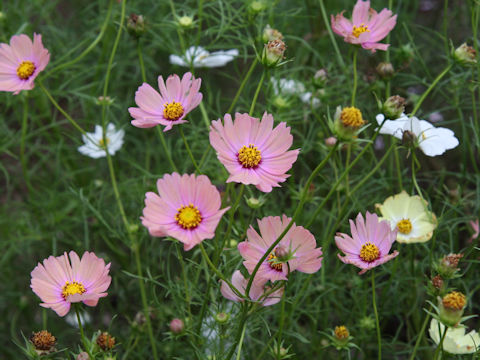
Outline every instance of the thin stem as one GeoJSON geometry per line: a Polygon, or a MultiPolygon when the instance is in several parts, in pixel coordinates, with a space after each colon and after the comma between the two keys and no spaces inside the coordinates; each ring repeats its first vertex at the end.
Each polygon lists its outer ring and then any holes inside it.
{"type": "MultiPolygon", "coordinates": [[[[348,168],[350,161],[351,158],[352,144],[347,144],[347,152],[346,159],[345,168],[348,168]]],[[[349,177],[348,172],[345,177],[345,184],[346,196],[348,197],[350,196],[349,185],[349,177]]]]}
{"type": "Polygon", "coordinates": [[[187,151],[190,158],[197,172],[200,174],[202,173],[194,157],[183,131],[183,129],[180,125],[179,130],[180,134],[182,138],[187,151]]]}
{"type": "Polygon", "coordinates": [[[141,72],[142,80],[145,84],[146,80],[146,74],[144,62],[143,57],[142,48],[141,39],[138,39],[137,42],[137,52],[139,60],[141,72]]]}
{"type": "MultiPolygon", "coordinates": [[[[187,274],[182,254],[180,249],[179,244],[175,244],[175,249],[176,247],[177,254],[181,267],[182,275],[184,284],[185,296],[185,300],[187,304],[187,310],[190,318],[191,318],[191,314],[190,301],[191,301],[189,292],[189,288],[187,278],[187,274]]],[[[207,294],[204,296],[208,296],[207,294]]]]}
{"type": "MultiPolygon", "coordinates": [[[[430,314],[427,312],[425,319],[423,323],[417,339],[411,356],[410,359],[410,360],[414,360],[415,358],[416,353],[421,342],[423,338],[423,335],[425,331],[427,325],[430,318],[430,314]]],[[[430,306],[429,312],[431,311],[431,307],[430,306]]]]}
{"type": "Polygon", "coordinates": [[[74,306],[76,314],[77,320],[79,327],[83,345],[84,345],[85,350],[92,359],[93,359],[93,357],[91,353],[90,348],[87,341],[85,337],[83,328],[79,311],[79,304],[75,303],[74,306]]]}
{"type": "Polygon", "coordinates": [[[371,275],[372,295],[372,303],[373,305],[376,322],[376,327],[378,346],[378,359],[380,360],[382,359],[381,354],[381,335],[379,321],[378,313],[376,303],[375,281],[375,274],[374,270],[371,270],[372,276],[371,275]]]}
{"type": "Polygon", "coordinates": [[[441,350],[443,353],[443,343],[446,336],[446,331],[447,333],[448,327],[446,326],[444,327],[444,331],[443,333],[440,341],[438,345],[434,354],[434,355],[433,359],[436,360],[438,359],[438,354],[439,356],[441,350]]]}
{"type": "Polygon", "coordinates": [[[236,360],[240,360],[241,356],[241,353],[243,342],[244,337],[246,328],[246,321],[245,321],[241,335],[238,345],[238,349],[237,353],[236,360]]]}
{"type": "Polygon", "coordinates": [[[447,66],[437,77],[422,95],[416,104],[410,115],[410,116],[414,116],[422,104],[425,99],[428,95],[442,78],[447,74],[452,67],[454,63],[447,65],[447,66]]]}
{"type": "Polygon", "coordinates": [[[247,73],[243,78],[242,82],[236,93],[234,98],[227,111],[228,115],[233,110],[246,84],[258,62],[258,58],[256,57],[255,57],[247,73]]]}
{"type": "MultiPolygon", "coordinates": [[[[243,341],[243,338],[246,326],[246,322],[248,313],[248,309],[247,304],[244,303],[242,306],[242,310],[241,317],[239,324],[238,330],[233,343],[228,354],[225,358],[225,360],[229,360],[233,355],[238,343],[238,352],[239,354],[241,350],[241,345],[243,341]]],[[[237,360],[238,358],[238,354],[237,355],[237,360]]]]}
{"type": "Polygon", "coordinates": [[[358,50],[359,49],[355,48],[353,56],[353,88],[352,92],[351,105],[352,107],[355,106],[355,102],[357,87],[358,80],[357,77],[357,58],[358,50]]]}
{"type": "Polygon", "coordinates": [[[21,100],[23,100],[23,105],[22,124],[21,131],[20,154],[20,161],[21,163],[23,176],[28,189],[31,191],[33,190],[30,183],[28,173],[28,167],[27,160],[25,156],[25,151],[26,135],[28,131],[28,101],[26,97],[21,100]]]}
{"type": "MultiPolygon", "coordinates": [[[[384,98],[388,99],[390,97],[391,91],[391,86],[390,77],[389,77],[385,80],[386,86],[385,93],[386,97],[384,98]]],[[[386,50],[385,54],[386,53],[385,59],[387,63],[390,63],[390,47],[386,50]]],[[[388,5],[388,9],[392,10],[393,4],[393,0],[389,0],[388,5]]],[[[390,37],[391,33],[387,34],[386,43],[390,44],[390,37]]]]}
{"type": "MultiPolygon", "coordinates": [[[[277,338],[277,344],[279,348],[277,350],[277,354],[281,353],[280,352],[281,341],[282,339],[285,316],[285,306],[286,290],[287,282],[285,282],[285,286],[284,291],[282,295],[281,303],[280,316],[278,333],[277,338]]],[[[291,268],[290,267],[287,262],[288,267],[291,268]]]]}
{"type": "Polygon", "coordinates": [[[159,137],[163,148],[168,161],[172,169],[176,172],[178,172],[177,168],[171,156],[171,154],[166,142],[165,137],[163,132],[159,126],[156,126],[159,137]]]}
{"type": "Polygon", "coordinates": [[[342,68],[345,68],[345,64],[342,57],[341,53],[336,42],[335,37],[332,30],[330,25],[330,21],[328,19],[327,14],[325,9],[324,0],[319,0],[320,7],[323,20],[328,33],[333,47],[335,51],[337,58],[337,59],[340,64],[342,68]]]}
{"type": "Polygon", "coordinates": [[[253,116],[253,114],[258,96],[259,96],[260,90],[263,84],[266,75],[266,71],[265,69],[262,73],[261,78],[259,82],[250,108],[249,113],[250,116],[253,116]]]}
{"type": "Polygon", "coordinates": [[[420,188],[417,182],[416,173],[416,158],[414,153],[412,153],[412,180],[415,188],[418,194],[422,199],[424,198],[420,188]]]}
{"type": "MultiPolygon", "coordinates": [[[[401,191],[403,190],[402,173],[401,167],[400,164],[400,159],[397,147],[394,147],[394,154],[396,169],[397,173],[397,177],[399,189],[401,191]]],[[[392,137],[392,141],[396,141],[393,139],[392,137]]]]}

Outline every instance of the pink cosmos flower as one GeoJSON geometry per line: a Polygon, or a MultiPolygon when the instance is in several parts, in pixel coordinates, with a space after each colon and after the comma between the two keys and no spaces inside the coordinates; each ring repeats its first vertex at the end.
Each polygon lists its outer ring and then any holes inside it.
{"type": "Polygon", "coordinates": [[[189,175],[185,174],[181,176],[177,173],[166,175],[157,181],[158,194],[151,192],[146,193],[145,206],[143,211],[142,224],[147,228],[152,236],[160,237],[171,236],[184,244],[184,250],[188,251],[205,239],[210,239],[214,237],[216,228],[222,216],[229,208],[220,209],[221,203],[220,194],[216,188],[205,175],[189,175]]]}
{"type": "Polygon", "coordinates": [[[30,90],[34,88],[34,81],[40,72],[44,70],[48,63],[50,58],[49,51],[43,47],[41,35],[34,33],[34,38],[33,42],[28,36],[23,34],[11,36],[10,45],[3,43],[0,44],[0,91],[7,91],[12,92],[16,95],[23,90],[30,90]]]}
{"type": "Polygon", "coordinates": [[[226,182],[235,182],[255,185],[260,191],[269,192],[275,187],[280,187],[279,182],[283,182],[290,176],[286,173],[297,159],[299,149],[288,151],[294,141],[289,128],[284,121],[273,129],[273,116],[265,112],[261,120],[251,117],[247,114],[236,113],[234,122],[229,114],[225,114],[223,126],[221,120],[213,121],[210,130],[210,143],[217,152],[217,156],[220,162],[226,167],[230,174],[226,182]]]}
{"type": "Polygon", "coordinates": [[[158,76],[158,85],[160,90],[160,94],[147,83],[143,83],[136,92],[135,97],[135,102],[140,107],[129,107],[130,114],[134,119],[131,123],[135,126],[141,128],[149,128],[158,125],[165,125],[164,131],[168,131],[176,124],[186,123],[185,116],[191,111],[199,105],[202,99],[202,95],[199,91],[201,84],[201,79],[195,79],[190,72],[186,72],[181,80],[177,74],[170,75],[165,83],[162,76],[158,76]]]}
{"type": "Polygon", "coordinates": [[[69,312],[71,304],[80,301],[89,306],[96,306],[98,302],[99,298],[107,296],[106,291],[110,285],[111,279],[109,275],[110,263],[106,265],[103,259],[99,258],[92,252],[85,252],[81,259],[74,251],[70,251],[68,258],[66,251],[63,255],[57,257],[51,256],[43,261],[43,265],[39,263],[31,273],[31,287],[34,293],[44,302],[39,305],[46,308],[50,308],[55,311],[58,315],[63,317],[69,312]]]}
{"type": "MultiPolygon", "coordinates": [[[[316,242],[314,237],[309,231],[302,227],[294,224],[272,252],[265,260],[256,274],[254,281],[259,284],[263,284],[267,281],[288,280],[288,273],[297,270],[306,273],[314,273],[320,269],[322,258],[321,259],[322,252],[321,248],[316,248],[316,242]]],[[[247,230],[247,240],[238,244],[238,248],[245,261],[243,263],[251,275],[258,262],[268,249],[276,240],[292,219],[283,214],[282,218],[269,216],[257,221],[260,231],[260,235],[254,230],[252,226],[247,230]]]]}
{"type": "Polygon", "coordinates": [[[350,225],[352,236],[342,233],[337,233],[335,240],[337,246],[346,256],[337,255],[343,263],[354,265],[362,269],[359,274],[363,274],[370,269],[382,264],[392,259],[398,255],[398,251],[389,254],[391,247],[397,236],[397,230],[392,230],[389,221],[385,220],[379,222],[378,216],[367,211],[366,216],[366,224],[361,212],[357,216],[356,221],[350,220],[350,225]]]}
{"type": "Polygon", "coordinates": [[[472,229],[474,232],[470,238],[469,241],[470,243],[474,240],[478,238],[480,234],[480,230],[479,219],[474,220],[470,221],[470,225],[472,229]]]}
{"type": "MultiPolygon", "coordinates": [[[[276,304],[280,301],[284,291],[283,287],[265,296],[272,289],[263,285],[265,284],[260,284],[253,282],[251,288],[249,292],[249,297],[254,301],[260,301],[262,306],[268,306],[276,304]]],[[[233,285],[238,290],[244,295],[248,284],[248,280],[244,278],[240,271],[236,270],[233,275],[231,281],[233,285]]],[[[221,292],[224,297],[230,300],[237,302],[243,302],[244,299],[237,296],[233,291],[227,284],[223,279],[221,282],[221,292]]]]}
{"type": "Polygon", "coordinates": [[[343,12],[335,16],[331,15],[331,26],[333,31],[337,34],[344,37],[344,41],[353,44],[362,46],[362,48],[369,50],[373,53],[377,50],[387,50],[389,44],[378,43],[386,37],[396,24],[397,15],[392,16],[393,12],[385,8],[379,14],[370,7],[370,1],[366,1],[358,0],[354,7],[352,17],[352,21],[348,20],[343,16],[343,12]]]}

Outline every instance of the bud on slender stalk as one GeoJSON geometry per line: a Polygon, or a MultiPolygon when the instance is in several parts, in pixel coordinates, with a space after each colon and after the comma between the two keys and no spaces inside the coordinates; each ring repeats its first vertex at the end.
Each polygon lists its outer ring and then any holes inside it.
{"type": "Polygon", "coordinates": [[[193,17],[187,16],[186,15],[179,17],[177,20],[178,24],[181,28],[188,29],[193,27],[193,22],[194,24],[193,17]]]}
{"type": "Polygon", "coordinates": [[[179,334],[183,332],[184,328],[184,323],[181,319],[175,318],[170,323],[170,328],[171,332],[175,334],[179,334]]]}
{"type": "Polygon", "coordinates": [[[286,47],[285,43],[281,40],[274,40],[268,42],[264,47],[262,54],[262,62],[265,66],[270,67],[275,67],[283,60],[286,47]]]}
{"type": "Polygon", "coordinates": [[[384,103],[381,110],[387,119],[394,120],[399,118],[405,111],[405,100],[404,98],[397,95],[388,98],[384,103]]]}
{"type": "Polygon", "coordinates": [[[388,62],[382,62],[378,64],[376,68],[377,73],[384,79],[388,79],[392,77],[393,76],[395,72],[392,64],[388,62]]]}
{"type": "Polygon", "coordinates": [[[139,15],[132,13],[129,17],[127,21],[127,29],[130,34],[137,37],[141,37],[145,31],[145,23],[143,15],[139,15]]]}
{"type": "Polygon", "coordinates": [[[473,47],[469,46],[465,43],[464,43],[456,49],[455,50],[453,54],[454,59],[461,65],[464,66],[468,66],[473,65],[477,63],[476,54],[476,52],[473,47]]]}
{"type": "Polygon", "coordinates": [[[457,325],[460,321],[467,303],[465,295],[456,291],[454,291],[449,293],[439,300],[439,314],[441,322],[450,327],[457,325]]]}

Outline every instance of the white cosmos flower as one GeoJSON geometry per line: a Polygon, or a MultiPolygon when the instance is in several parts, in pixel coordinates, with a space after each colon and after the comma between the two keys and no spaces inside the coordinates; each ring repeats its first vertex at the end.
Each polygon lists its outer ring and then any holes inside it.
{"type": "Polygon", "coordinates": [[[232,61],[235,57],[239,55],[239,51],[236,49],[234,49],[223,51],[210,52],[199,46],[197,47],[193,46],[188,48],[183,56],[174,55],[170,55],[169,59],[171,64],[177,65],[185,67],[190,67],[191,63],[195,68],[200,67],[205,67],[209,68],[220,67],[225,66],[228,62],[232,61]]]}
{"type": "MultiPolygon", "coordinates": [[[[451,354],[471,354],[476,352],[480,347],[480,336],[474,329],[467,334],[465,334],[466,330],[462,325],[455,327],[448,327],[443,344],[443,350],[451,354]]],[[[444,330],[445,326],[437,321],[436,319],[432,319],[430,325],[429,334],[433,341],[438,345],[444,330]]]]}
{"type": "Polygon", "coordinates": [[[401,243],[414,243],[425,242],[432,238],[433,232],[437,225],[436,217],[433,213],[427,210],[428,203],[418,195],[410,196],[403,190],[401,193],[388,197],[383,204],[375,204],[376,208],[381,212],[382,216],[381,220],[386,220],[390,222],[392,230],[398,229],[397,236],[397,241],[401,243]]]}
{"type": "MultiPolygon", "coordinates": [[[[79,147],[78,150],[81,154],[97,159],[95,158],[105,157],[106,153],[104,144],[102,127],[96,124],[94,133],[86,133],[86,135],[82,135],[82,138],[85,144],[79,147]]],[[[124,130],[122,129],[116,131],[114,124],[108,123],[106,130],[106,135],[107,147],[110,155],[114,155],[123,145],[124,130]]]]}
{"type": "Polygon", "coordinates": [[[433,157],[434,156],[442,155],[447,150],[455,148],[459,143],[453,131],[449,129],[440,127],[434,127],[432,124],[425,120],[419,120],[416,116],[409,117],[404,114],[399,118],[395,120],[385,120],[385,116],[379,113],[376,117],[377,122],[379,125],[384,122],[380,132],[382,134],[387,134],[392,135],[399,139],[402,139],[404,131],[411,131],[417,138],[418,145],[425,155],[433,157]]]}
{"type": "Polygon", "coordinates": [[[277,79],[273,77],[270,80],[272,84],[273,91],[275,95],[299,96],[300,100],[304,103],[308,104],[312,103],[312,107],[318,107],[320,104],[320,100],[314,96],[312,99],[312,92],[307,92],[303,83],[299,81],[292,79],[287,79],[283,78],[277,79]]]}

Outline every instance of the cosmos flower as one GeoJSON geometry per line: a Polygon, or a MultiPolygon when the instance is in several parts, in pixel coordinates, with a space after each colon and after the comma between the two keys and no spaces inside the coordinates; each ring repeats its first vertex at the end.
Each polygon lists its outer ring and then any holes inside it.
{"type": "Polygon", "coordinates": [[[290,133],[290,128],[283,121],[273,129],[273,116],[265,112],[261,120],[252,117],[247,114],[236,113],[234,122],[229,114],[225,115],[223,125],[221,120],[213,121],[210,130],[210,143],[217,153],[218,160],[227,168],[230,175],[226,182],[235,182],[255,185],[260,191],[269,192],[275,187],[280,187],[279,182],[284,182],[289,175],[286,173],[297,159],[299,149],[288,151],[293,142],[293,137],[290,133]]]}
{"type": "Polygon", "coordinates": [[[428,203],[419,196],[410,196],[404,190],[401,193],[388,197],[383,204],[376,204],[383,217],[379,220],[389,220],[392,230],[398,229],[396,240],[401,243],[412,243],[425,242],[431,239],[433,232],[437,225],[436,217],[433,213],[427,210],[428,203]]]}
{"type": "MultiPolygon", "coordinates": [[[[288,274],[296,270],[306,273],[315,273],[320,269],[322,260],[321,256],[322,252],[321,248],[316,248],[316,242],[314,237],[309,231],[302,227],[293,225],[279,243],[264,261],[255,276],[254,283],[263,284],[269,280],[273,282],[279,280],[288,280],[288,274]]],[[[243,264],[251,275],[258,262],[268,249],[277,239],[292,219],[284,215],[282,217],[276,216],[277,217],[269,216],[257,221],[260,231],[260,235],[254,230],[252,226],[247,230],[247,240],[238,244],[238,249],[244,260],[243,264]]]]}
{"type": "Polygon", "coordinates": [[[336,34],[344,37],[344,41],[353,44],[362,46],[362,48],[369,50],[373,53],[377,50],[387,50],[389,44],[378,43],[386,37],[395,26],[397,15],[393,15],[392,10],[384,9],[378,14],[374,9],[370,8],[370,1],[366,1],[358,0],[354,7],[351,21],[347,19],[343,16],[343,12],[335,16],[331,15],[331,25],[332,29],[336,34]]]}
{"type": "Polygon", "coordinates": [[[12,92],[16,95],[23,90],[30,90],[34,88],[34,81],[38,74],[45,69],[50,59],[50,55],[47,49],[45,49],[42,43],[42,36],[38,34],[34,33],[34,38],[33,42],[27,35],[22,34],[12,36],[10,40],[10,45],[3,43],[0,44],[0,91],[7,91],[12,92]]]}
{"type": "Polygon", "coordinates": [[[392,245],[396,238],[397,234],[397,230],[391,230],[390,224],[387,220],[379,221],[378,216],[367,211],[366,214],[366,222],[361,213],[357,215],[356,221],[350,220],[350,225],[352,236],[344,233],[336,233],[335,240],[337,246],[346,256],[337,255],[343,263],[354,265],[363,270],[358,274],[362,274],[369,270],[390,260],[398,255],[398,251],[389,254],[392,245]]]}
{"type": "Polygon", "coordinates": [[[433,157],[436,156],[441,155],[447,150],[455,148],[459,143],[453,131],[449,129],[441,127],[434,127],[432,124],[425,120],[419,120],[416,116],[409,117],[404,114],[396,120],[385,120],[385,116],[379,113],[376,117],[377,122],[379,125],[383,123],[380,133],[392,135],[399,139],[403,139],[406,132],[414,139],[415,146],[419,147],[425,155],[433,157]]]}
{"type": "MultiPolygon", "coordinates": [[[[465,334],[466,328],[462,325],[455,327],[448,327],[443,344],[443,350],[451,354],[473,354],[480,348],[480,336],[474,329],[467,334],[465,334]]],[[[433,341],[438,345],[446,327],[435,319],[432,318],[429,329],[429,334],[433,341]]]]}
{"type": "Polygon", "coordinates": [[[68,257],[66,252],[62,255],[57,257],[51,256],[43,261],[43,265],[39,263],[31,273],[31,287],[34,293],[44,302],[39,305],[46,308],[50,308],[56,312],[59,316],[65,316],[70,310],[71,303],[82,302],[88,306],[96,306],[98,302],[99,298],[107,296],[106,291],[110,285],[111,279],[109,275],[110,264],[105,265],[104,259],[99,258],[92,252],[85,252],[81,259],[74,251],[70,251],[68,257]]]}
{"type": "MultiPolygon", "coordinates": [[[[266,287],[262,284],[257,283],[253,281],[251,288],[249,292],[249,297],[254,301],[259,300],[262,306],[270,306],[275,304],[280,301],[284,291],[283,287],[279,289],[274,291],[265,297],[265,294],[272,290],[268,286],[266,287]]],[[[243,294],[241,295],[245,295],[245,291],[248,283],[248,280],[244,278],[240,271],[236,270],[233,275],[231,281],[233,286],[243,294]]],[[[224,297],[230,300],[237,302],[243,302],[244,300],[236,295],[223,279],[221,282],[221,292],[224,297]]]]}
{"type": "Polygon", "coordinates": [[[188,72],[183,75],[181,81],[178,75],[170,75],[165,83],[162,76],[158,76],[158,85],[160,90],[160,94],[147,83],[143,83],[136,92],[135,97],[135,102],[140,107],[129,107],[130,114],[134,119],[131,123],[135,126],[141,128],[149,128],[158,125],[165,125],[164,131],[168,131],[175,125],[188,122],[183,118],[201,103],[203,94],[199,92],[201,84],[201,79],[195,79],[191,73],[188,72]]]}
{"type": "Polygon", "coordinates": [[[84,155],[88,156],[95,159],[107,156],[106,151],[107,148],[110,155],[114,155],[123,145],[124,131],[123,129],[116,131],[114,124],[108,123],[106,130],[106,137],[107,147],[104,143],[102,126],[98,125],[95,126],[95,132],[82,135],[82,138],[85,144],[79,147],[78,151],[84,155]]]}
{"type": "Polygon", "coordinates": [[[176,65],[186,67],[190,67],[190,63],[195,68],[205,67],[209,68],[220,67],[225,66],[228,62],[232,61],[235,57],[239,55],[239,51],[236,49],[234,49],[223,51],[210,52],[199,46],[197,47],[193,46],[188,48],[183,56],[174,55],[170,55],[170,63],[176,65]]]}
{"type": "Polygon", "coordinates": [[[151,236],[162,237],[169,236],[178,240],[184,244],[184,250],[188,251],[205,239],[210,239],[214,237],[216,228],[222,216],[229,208],[220,209],[221,203],[220,194],[216,188],[205,175],[193,175],[173,173],[164,175],[157,183],[158,194],[151,192],[146,193],[145,206],[143,211],[142,224],[147,227],[151,236]]]}

